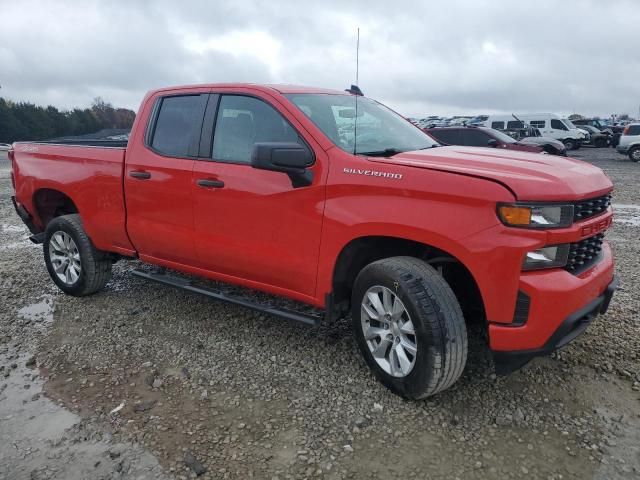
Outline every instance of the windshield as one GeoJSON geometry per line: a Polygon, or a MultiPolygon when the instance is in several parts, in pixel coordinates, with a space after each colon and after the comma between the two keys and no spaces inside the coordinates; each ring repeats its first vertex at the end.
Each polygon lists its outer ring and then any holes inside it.
{"type": "Polygon", "coordinates": [[[351,95],[321,94],[288,94],[287,96],[336,146],[349,153],[368,155],[391,156],[398,153],[429,148],[438,145],[431,137],[402,117],[381,104],[368,98],[351,95]]]}
{"type": "Polygon", "coordinates": [[[577,128],[571,121],[567,119],[563,119],[562,122],[570,129],[575,129],[577,128]]]}
{"type": "Polygon", "coordinates": [[[494,129],[491,131],[491,135],[503,143],[518,143],[515,139],[508,135],[504,133],[494,129]]]}

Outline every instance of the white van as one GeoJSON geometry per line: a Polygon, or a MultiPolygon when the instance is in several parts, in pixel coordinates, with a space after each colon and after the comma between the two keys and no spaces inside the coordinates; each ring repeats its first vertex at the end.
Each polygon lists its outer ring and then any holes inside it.
{"type": "MultiPolygon", "coordinates": [[[[581,144],[586,138],[585,132],[580,130],[567,119],[562,119],[557,115],[549,113],[543,113],[539,114],[515,114],[516,117],[523,122],[539,130],[542,136],[554,138],[563,142],[567,150],[579,148],[581,144]]],[[[522,123],[515,119],[513,115],[490,115],[484,122],[478,122],[479,125],[500,130],[514,130],[522,128],[522,123]]]]}

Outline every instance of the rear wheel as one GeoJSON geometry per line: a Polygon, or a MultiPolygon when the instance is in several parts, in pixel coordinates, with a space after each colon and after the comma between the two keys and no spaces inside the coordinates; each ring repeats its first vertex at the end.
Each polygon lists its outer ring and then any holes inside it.
{"type": "Polygon", "coordinates": [[[566,150],[572,150],[576,148],[576,142],[572,139],[566,139],[562,141],[565,146],[566,150]]]}
{"type": "Polygon", "coordinates": [[[635,147],[629,151],[629,157],[631,161],[636,162],[640,161],[640,147],[635,147]]]}
{"type": "Polygon", "coordinates": [[[61,290],[68,294],[79,296],[89,295],[103,288],[111,277],[111,270],[112,262],[106,255],[95,248],[83,229],[79,214],[56,217],[48,224],[45,232],[44,249],[44,256],[47,269],[52,279],[61,290]]]}
{"type": "Polygon", "coordinates": [[[424,261],[411,257],[394,257],[375,262],[364,268],[356,279],[352,296],[352,318],[354,334],[364,358],[379,380],[392,391],[407,398],[420,399],[437,393],[453,385],[463,372],[467,357],[467,337],[466,326],[460,306],[453,292],[441,275],[424,261]]]}

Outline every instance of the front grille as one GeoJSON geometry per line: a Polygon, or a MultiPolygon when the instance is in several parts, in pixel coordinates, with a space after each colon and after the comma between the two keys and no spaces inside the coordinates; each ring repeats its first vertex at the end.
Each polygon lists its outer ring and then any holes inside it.
{"type": "Polygon", "coordinates": [[[599,214],[607,210],[611,203],[611,193],[603,196],[574,203],[574,221],[581,221],[599,214]]]}
{"type": "Polygon", "coordinates": [[[576,243],[570,244],[570,248],[568,256],[568,260],[565,269],[572,273],[577,274],[587,269],[596,263],[602,248],[602,244],[604,240],[604,233],[601,233],[576,243]]]}

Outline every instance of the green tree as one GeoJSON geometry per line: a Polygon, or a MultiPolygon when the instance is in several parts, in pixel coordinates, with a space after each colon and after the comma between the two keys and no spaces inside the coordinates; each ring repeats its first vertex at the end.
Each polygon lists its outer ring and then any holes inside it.
{"type": "Polygon", "coordinates": [[[76,108],[69,111],[61,111],[52,106],[42,107],[26,102],[13,103],[0,97],[0,142],[7,143],[24,140],[41,140],[69,136],[83,135],[89,133],[94,133],[103,129],[130,129],[136,114],[131,110],[120,108],[116,109],[109,103],[97,97],[90,108],[82,109],[76,108]]]}

